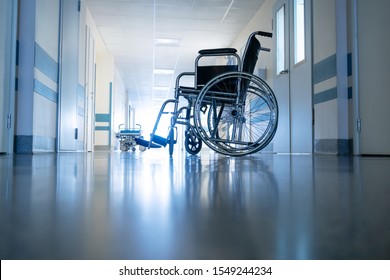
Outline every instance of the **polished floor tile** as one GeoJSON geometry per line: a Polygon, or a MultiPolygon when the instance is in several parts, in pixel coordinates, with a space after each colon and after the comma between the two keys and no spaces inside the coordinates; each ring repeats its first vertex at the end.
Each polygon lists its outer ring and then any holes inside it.
{"type": "Polygon", "coordinates": [[[0,156],[0,259],[390,259],[390,158],[374,158],[298,155],[275,155],[265,154],[236,158],[227,157],[204,151],[198,157],[177,153],[170,159],[166,150],[151,150],[143,153],[119,152],[71,153],[0,156]]]}

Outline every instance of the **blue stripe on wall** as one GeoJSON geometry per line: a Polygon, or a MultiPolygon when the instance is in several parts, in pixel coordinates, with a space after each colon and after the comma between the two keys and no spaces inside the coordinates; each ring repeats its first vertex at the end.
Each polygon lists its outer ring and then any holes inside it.
{"type": "Polygon", "coordinates": [[[35,79],[34,80],[34,91],[37,93],[50,100],[57,103],[58,101],[58,93],[52,90],[48,87],[39,81],[35,79]]]}
{"type": "Polygon", "coordinates": [[[315,104],[317,104],[332,100],[337,98],[337,88],[332,88],[327,90],[326,90],[322,92],[315,94],[314,93],[313,102],[315,104]]]}
{"type": "Polygon", "coordinates": [[[110,114],[96,114],[95,117],[95,121],[98,122],[110,122],[111,120],[110,114]]]}
{"type": "Polygon", "coordinates": [[[98,131],[110,131],[110,127],[108,126],[95,126],[95,130],[98,131]]]}
{"type": "MultiPolygon", "coordinates": [[[[326,80],[337,76],[336,54],[335,54],[317,63],[313,67],[313,81],[315,85],[326,80]]],[[[333,88],[314,94],[313,100],[314,104],[317,104],[335,99],[337,98],[337,88],[333,88]]],[[[352,55],[350,52],[347,56],[347,66],[348,76],[352,76],[352,55]]],[[[352,99],[352,87],[348,87],[348,99],[352,99]]]]}
{"type": "Polygon", "coordinates": [[[333,55],[315,64],[313,68],[313,83],[316,84],[336,76],[337,75],[336,54],[333,55]]]}
{"type": "Polygon", "coordinates": [[[45,74],[48,77],[55,82],[58,82],[58,63],[52,58],[50,56],[45,50],[36,43],[35,44],[35,67],[45,74]]]}
{"type": "Polygon", "coordinates": [[[352,53],[349,53],[347,57],[347,62],[348,72],[348,76],[352,76],[352,53]]]}

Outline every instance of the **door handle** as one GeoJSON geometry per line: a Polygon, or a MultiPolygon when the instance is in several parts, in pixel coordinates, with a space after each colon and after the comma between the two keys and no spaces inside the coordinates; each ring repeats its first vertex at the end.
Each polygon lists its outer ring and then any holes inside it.
{"type": "Polygon", "coordinates": [[[284,75],[289,73],[289,70],[287,69],[280,71],[279,75],[284,75]]]}

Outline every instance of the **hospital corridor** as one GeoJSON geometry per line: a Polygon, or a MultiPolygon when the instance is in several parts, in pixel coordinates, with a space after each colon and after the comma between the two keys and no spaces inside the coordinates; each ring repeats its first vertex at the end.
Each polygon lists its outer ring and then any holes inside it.
{"type": "Polygon", "coordinates": [[[271,260],[390,260],[390,45],[389,0],[19,0],[0,0],[0,259],[14,265],[23,260],[160,260],[271,260]]]}

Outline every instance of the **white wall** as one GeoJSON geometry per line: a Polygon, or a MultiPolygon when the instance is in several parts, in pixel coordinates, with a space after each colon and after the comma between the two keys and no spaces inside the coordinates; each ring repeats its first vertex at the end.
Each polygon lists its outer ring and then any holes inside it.
{"type": "Polygon", "coordinates": [[[347,0],[313,0],[313,58],[314,62],[313,67],[314,96],[315,124],[314,136],[315,144],[315,152],[320,153],[343,154],[349,154],[352,148],[351,117],[351,110],[352,100],[348,93],[348,51],[351,51],[348,47],[348,6],[347,0]]]}
{"type": "MultiPolygon", "coordinates": [[[[333,56],[335,59],[336,51],[336,19],[335,0],[313,0],[313,63],[315,65],[333,56]]],[[[338,139],[338,124],[337,103],[335,99],[319,103],[314,105],[315,111],[315,141],[333,139],[338,139]]],[[[337,84],[336,69],[336,64],[334,64],[334,76],[325,78],[324,80],[314,84],[314,95],[324,92],[331,89],[336,88],[337,84]]],[[[324,71],[319,68],[320,73],[324,71]]]]}
{"type": "MultiPolygon", "coordinates": [[[[273,7],[276,1],[274,0],[266,0],[253,18],[241,33],[239,37],[234,41],[232,47],[236,48],[239,52],[245,45],[247,41],[249,36],[252,32],[259,31],[273,32],[272,27],[273,7]]],[[[255,75],[260,67],[262,69],[266,68],[266,82],[272,87],[273,82],[274,60],[274,39],[263,37],[258,37],[263,47],[271,48],[271,52],[260,52],[259,59],[254,71],[255,75]]]]}
{"type": "Polygon", "coordinates": [[[313,61],[314,64],[319,62],[324,59],[336,53],[336,5],[335,0],[313,0],[313,42],[314,46],[313,61]]]}
{"type": "Polygon", "coordinates": [[[113,57],[108,51],[100,49],[97,53],[96,81],[96,90],[95,109],[96,117],[95,128],[96,126],[95,135],[95,146],[107,146],[111,145],[111,141],[112,117],[110,114],[112,113],[112,96],[109,94],[112,94],[112,89],[110,89],[110,84],[112,84],[114,79],[114,72],[113,57]],[[110,120],[101,121],[98,117],[102,115],[107,116],[110,120]],[[104,127],[106,130],[98,130],[98,127],[104,127]]]}
{"type": "Polygon", "coordinates": [[[113,56],[107,49],[91,16],[90,12],[86,8],[86,19],[85,23],[90,29],[92,34],[95,39],[96,47],[96,87],[95,110],[96,117],[95,128],[95,149],[112,149],[116,143],[115,133],[119,125],[123,123],[126,124],[128,111],[128,99],[126,90],[118,71],[116,70],[113,56]],[[103,121],[99,121],[99,117],[108,118],[103,121]]]}
{"type": "Polygon", "coordinates": [[[124,127],[129,127],[127,113],[128,115],[128,109],[129,103],[126,90],[120,75],[117,69],[115,69],[114,83],[113,94],[113,127],[114,131],[118,131],[118,126],[124,123],[124,127]]]}

